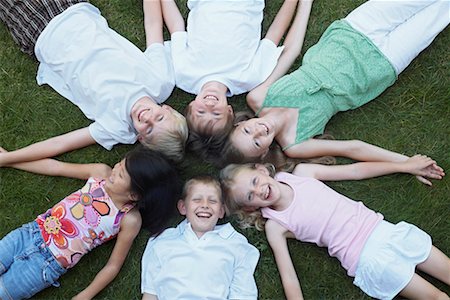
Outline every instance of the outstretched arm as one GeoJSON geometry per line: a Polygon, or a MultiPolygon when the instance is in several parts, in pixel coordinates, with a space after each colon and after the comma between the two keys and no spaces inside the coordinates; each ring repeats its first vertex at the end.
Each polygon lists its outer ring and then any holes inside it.
{"type": "Polygon", "coordinates": [[[181,14],[175,1],[171,0],[162,0],[162,11],[164,22],[166,25],[171,35],[175,32],[180,31],[185,31],[185,25],[184,20],[181,14]]]}
{"type": "MultiPolygon", "coordinates": [[[[358,180],[380,176],[395,173],[409,173],[413,175],[435,179],[441,179],[445,174],[441,168],[437,166],[436,162],[427,156],[420,155],[416,155],[402,162],[363,162],[344,165],[327,166],[316,164],[300,164],[296,166],[293,172],[294,175],[306,177],[312,177],[321,180],[358,180]]],[[[424,178],[423,183],[432,186],[431,182],[424,178]]]]}
{"type": "MultiPolygon", "coordinates": [[[[330,155],[350,158],[357,161],[378,162],[405,162],[409,157],[405,155],[384,149],[380,147],[357,140],[349,140],[345,141],[331,140],[309,139],[286,150],[285,154],[290,157],[295,158],[311,158],[330,155]]],[[[431,185],[431,183],[421,175],[416,175],[417,179],[424,184],[431,185]]],[[[443,171],[441,167],[436,166],[432,168],[443,171]]]]}
{"type": "Polygon", "coordinates": [[[98,273],[88,287],[73,298],[73,300],[82,299],[91,299],[107,286],[118,274],[123,264],[135,238],[140,230],[141,224],[141,218],[137,209],[133,209],[124,216],[121,222],[121,226],[114,248],[106,265],[98,273]]]}
{"type": "MultiPolygon", "coordinates": [[[[111,173],[111,167],[105,164],[100,163],[84,164],[65,163],[54,159],[42,159],[36,161],[12,164],[5,167],[10,167],[33,173],[52,176],[58,176],[82,179],[88,179],[89,177],[102,178],[107,178],[111,173]]],[[[6,153],[7,151],[0,146],[0,153],[6,153]]]]}
{"type": "MultiPolygon", "coordinates": [[[[300,54],[305,36],[310,13],[312,6],[312,0],[300,0],[298,6],[296,15],[284,41],[284,49],[279,59],[275,68],[269,77],[265,81],[250,92],[247,96],[247,103],[254,112],[259,109],[266,96],[268,88],[277,80],[286,74],[289,69],[300,54]]],[[[278,30],[272,29],[272,25],[265,37],[275,36],[278,30]]],[[[286,0],[279,12],[286,6],[293,4],[288,0],[286,0]]],[[[275,23],[280,14],[279,13],[273,23],[275,23]]]]}
{"type": "Polygon", "coordinates": [[[65,134],[42,141],[14,151],[0,153],[0,167],[11,165],[16,163],[40,160],[41,159],[51,157],[90,145],[96,143],[92,136],[90,134],[88,127],[86,127],[65,134]]]}
{"type": "Polygon", "coordinates": [[[161,5],[161,0],[143,0],[144,22],[144,26],[146,38],[146,46],[148,47],[154,43],[163,43],[163,21],[161,5]]]}
{"type": "Polygon", "coordinates": [[[287,238],[294,238],[293,234],[274,221],[268,220],[265,225],[265,230],[268,241],[273,252],[281,279],[285,294],[287,299],[303,299],[302,291],[301,289],[299,280],[289,253],[287,242],[287,238]]]}
{"type": "Polygon", "coordinates": [[[276,45],[278,45],[285,34],[291,23],[296,8],[298,4],[298,0],[285,0],[266,33],[265,38],[270,40],[276,45]]]}

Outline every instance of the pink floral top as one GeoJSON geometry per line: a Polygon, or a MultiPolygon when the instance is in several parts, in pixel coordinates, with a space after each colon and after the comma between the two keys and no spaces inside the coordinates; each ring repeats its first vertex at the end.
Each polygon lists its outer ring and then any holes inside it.
{"type": "Polygon", "coordinates": [[[45,213],[38,216],[36,220],[40,228],[43,237],[46,244],[61,265],[65,268],[70,268],[74,266],[82,256],[94,248],[113,238],[118,234],[120,227],[120,222],[125,213],[135,206],[131,204],[126,205],[120,210],[115,206],[111,199],[103,188],[105,181],[99,179],[89,178],[86,184],[82,189],[77,191],[66,197],[50,209],[45,213]]]}

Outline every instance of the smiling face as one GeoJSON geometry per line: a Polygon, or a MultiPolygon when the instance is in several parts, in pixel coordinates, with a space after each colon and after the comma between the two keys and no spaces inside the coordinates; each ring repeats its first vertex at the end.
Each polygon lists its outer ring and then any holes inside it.
{"type": "Polygon", "coordinates": [[[143,97],[134,104],[131,111],[131,116],[134,127],[138,134],[140,140],[145,137],[148,139],[154,136],[157,136],[173,129],[175,125],[176,120],[173,114],[173,108],[167,105],[163,105],[161,106],[157,104],[148,97],[143,97]]]}
{"type": "Polygon", "coordinates": [[[184,200],[179,200],[178,207],[180,214],[185,215],[187,219],[190,223],[193,230],[199,238],[205,233],[213,230],[216,225],[218,220],[223,217],[225,212],[223,204],[221,200],[221,191],[215,186],[211,184],[207,184],[200,182],[192,184],[184,200]]]}
{"type": "Polygon", "coordinates": [[[237,172],[233,179],[233,185],[231,191],[231,196],[237,203],[241,207],[254,210],[255,209],[277,205],[281,201],[282,193],[280,183],[270,176],[268,169],[263,165],[257,165],[255,169],[249,168],[247,167],[243,168],[237,172]]]}
{"type": "Polygon", "coordinates": [[[110,196],[118,207],[120,207],[121,202],[125,202],[132,201],[134,197],[132,196],[131,189],[131,179],[129,174],[125,166],[125,158],[118,163],[114,167],[111,172],[110,177],[106,178],[106,182],[104,187],[109,196],[110,196]]]}
{"type": "Polygon", "coordinates": [[[208,85],[204,88],[203,88],[193,101],[189,105],[189,112],[187,118],[189,119],[190,125],[194,130],[202,132],[207,130],[209,134],[215,134],[225,128],[228,121],[233,115],[233,111],[231,105],[228,105],[226,94],[226,90],[224,91],[217,88],[213,85],[208,85]]]}
{"type": "Polygon", "coordinates": [[[273,141],[275,136],[275,126],[270,121],[259,118],[252,118],[245,121],[239,122],[230,136],[230,140],[234,147],[238,149],[245,157],[263,157],[269,150],[269,148],[273,141]]]}

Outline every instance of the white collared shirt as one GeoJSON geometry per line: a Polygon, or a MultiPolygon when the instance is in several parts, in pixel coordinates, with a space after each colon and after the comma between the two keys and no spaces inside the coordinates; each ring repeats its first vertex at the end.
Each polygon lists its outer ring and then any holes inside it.
{"type": "Polygon", "coordinates": [[[284,46],[278,47],[269,39],[261,39],[261,23],[263,18],[264,0],[189,0],[187,4],[190,10],[187,22],[187,31],[179,31],[172,34],[170,43],[165,43],[170,46],[175,73],[176,85],[185,91],[194,94],[198,94],[205,83],[212,81],[219,81],[229,89],[227,96],[238,95],[249,91],[266,80],[275,67],[284,46]]]}
{"type": "Polygon", "coordinates": [[[142,271],[141,292],[156,295],[159,300],[166,299],[257,299],[257,290],[253,274],[259,258],[259,251],[247,241],[245,237],[234,229],[229,223],[216,226],[214,230],[206,233],[200,238],[193,232],[189,222],[185,220],[175,228],[166,229],[158,238],[150,238],[142,258],[142,271]]]}
{"type": "Polygon", "coordinates": [[[94,140],[108,150],[116,143],[130,144],[135,143],[137,137],[130,115],[132,106],[142,97],[148,96],[158,103],[162,103],[170,96],[175,84],[173,69],[169,54],[165,52],[163,44],[154,42],[144,53],[129,41],[110,28],[96,7],[88,3],[80,3],[70,7],[50,21],[38,38],[35,48],[35,54],[40,63],[37,76],[38,85],[48,84],[60,94],[79,107],[86,117],[95,121],[89,127],[89,131],[94,140]]]}

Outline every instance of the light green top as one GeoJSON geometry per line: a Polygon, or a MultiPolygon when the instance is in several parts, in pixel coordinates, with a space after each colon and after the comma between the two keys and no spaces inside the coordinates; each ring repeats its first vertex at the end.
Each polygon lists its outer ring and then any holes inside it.
{"type": "Polygon", "coordinates": [[[364,35],[355,30],[344,19],[332,23],[324,33],[317,44],[311,47],[306,53],[298,70],[281,78],[271,86],[261,108],[257,114],[265,107],[276,107],[299,108],[295,143],[284,147],[283,150],[310,138],[323,133],[326,124],[335,113],[359,107],[380,95],[384,90],[395,82],[397,76],[393,67],[387,59],[373,43],[364,35]]]}

